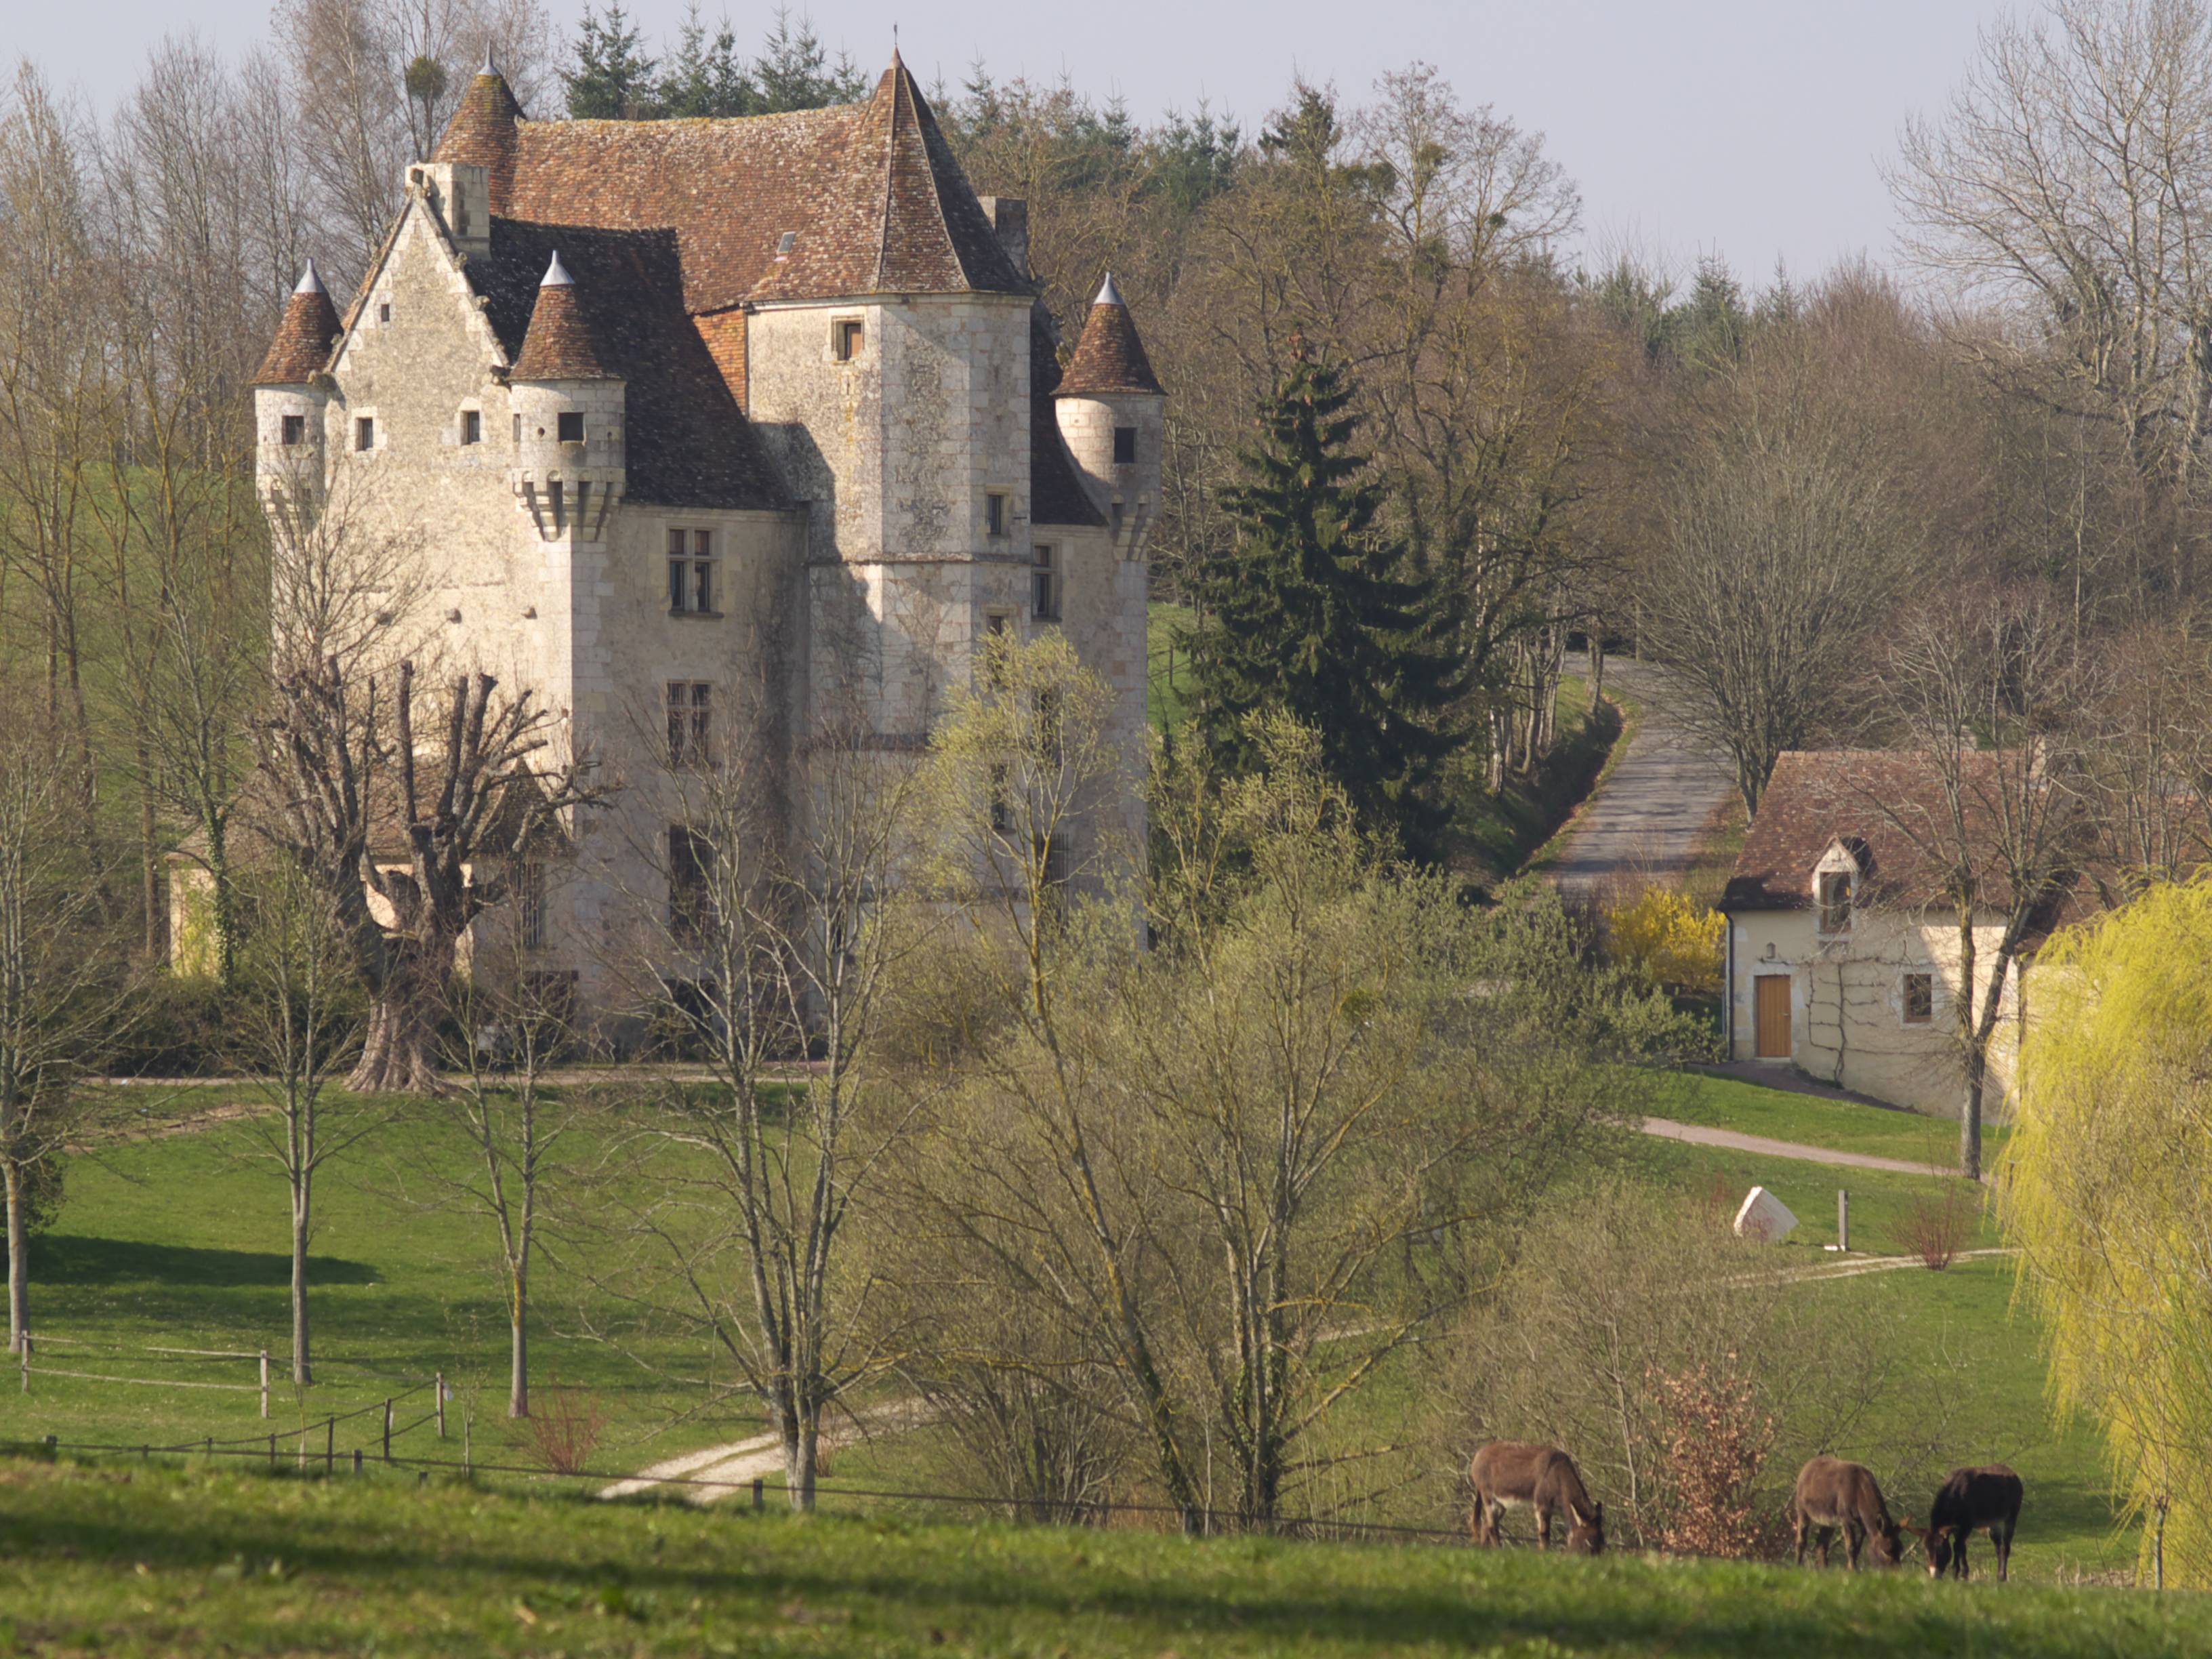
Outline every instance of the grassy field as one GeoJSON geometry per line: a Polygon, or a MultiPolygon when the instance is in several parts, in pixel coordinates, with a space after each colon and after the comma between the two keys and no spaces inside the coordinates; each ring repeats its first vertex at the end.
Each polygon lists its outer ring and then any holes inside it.
{"type": "MultiPolygon", "coordinates": [[[[1692,1073],[1665,1091],[1655,1114],[1674,1120],[1833,1150],[1864,1153],[1942,1166],[1956,1164],[1959,1127],[1955,1121],[1761,1086],[1735,1078],[1692,1073]]],[[[1984,1158],[1993,1158],[2004,1143],[2005,1126],[1984,1122],[1984,1158]]]]}
{"type": "MultiPolygon", "coordinates": [[[[447,1431],[457,1442],[469,1417],[477,1456],[521,1453],[503,1416],[508,1333],[491,1224],[478,1216],[410,1205],[395,1188],[426,1192],[416,1153],[450,1170],[466,1169],[465,1151],[417,1119],[389,1127],[356,1155],[330,1166],[317,1190],[318,1226],[309,1267],[317,1383],[303,1394],[289,1384],[289,1224],[284,1182],[240,1124],[128,1142],[70,1160],[67,1203],[52,1234],[33,1242],[31,1324],[37,1341],[30,1392],[0,1391],[0,1436],[159,1443],[280,1431],[406,1394],[394,1414],[405,1425],[431,1410],[425,1383],[441,1370],[453,1390],[447,1431]],[[272,1419],[261,1420],[252,1359],[152,1352],[156,1346],[272,1354],[272,1419]],[[89,1381],[63,1370],[133,1381],[89,1381]]],[[[538,1269],[532,1370],[539,1384],[586,1390],[608,1418],[601,1456],[626,1466],[671,1443],[710,1443],[758,1431],[747,1412],[713,1406],[701,1372],[703,1346],[647,1337],[617,1344],[573,1336],[584,1324],[619,1327],[626,1313],[566,1268],[557,1193],[538,1269]]],[[[380,1408],[337,1429],[339,1449],[381,1437],[380,1408]]],[[[562,1148],[571,1168],[587,1160],[594,1143],[573,1139],[562,1148]]],[[[192,1104],[251,1093],[204,1087],[191,1091],[192,1104]]],[[[418,1448],[435,1430],[425,1423],[405,1443],[418,1448]]]]}
{"type": "Polygon", "coordinates": [[[1976,1583],[1962,1589],[1907,1573],[1854,1575],[1615,1556],[1595,1562],[1513,1550],[1170,1537],[1154,1533],[931,1524],[488,1495],[473,1486],[385,1474],[325,1480],[146,1468],[94,1468],[0,1462],[0,1651],[116,1653],[671,1654],[1316,1655],[1391,1651],[1545,1659],[1558,1656],[2002,1654],[2033,1659],[2198,1654],[2212,1647],[2212,1603],[2203,1597],[1976,1583]]]}

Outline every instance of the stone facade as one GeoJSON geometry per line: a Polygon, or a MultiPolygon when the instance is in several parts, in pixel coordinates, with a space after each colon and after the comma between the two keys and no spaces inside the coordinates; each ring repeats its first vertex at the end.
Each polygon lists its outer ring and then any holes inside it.
{"type": "MultiPolygon", "coordinates": [[[[303,281],[255,390],[264,488],[314,477],[402,562],[408,648],[424,659],[488,670],[559,714],[564,738],[617,788],[610,810],[584,814],[532,933],[543,967],[577,974],[586,1004],[617,1007],[618,934],[662,903],[671,806],[665,714],[672,687],[705,688],[720,736],[781,746],[778,764],[803,769],[807,712],[854,696],[889,752],[918,747],[993,627],[1059,628],[1117,693],[1128,775],[1108,814],[1121,831],[1140,834],[1146,661],[1145,533],[1158,500],[1162,398],[1156,386],[1059,397],[1051,333],[1026,274],[1026,224],[1018,202],[978,203],[945,149],[919,90],[896,60],[871,101],[800,117],[685,124],[528,123],[494,72],[479,76],[435,161],[410,170],[404,212],[342,323],[316,283],[303,281]],[[715,216],[716,180],[660,179],[655,156],[676,142],[686,167],[722,157],[750,215],[715,216]]],[[[1135,338],[1117,294],[1085,324],[1135,338]]]]}

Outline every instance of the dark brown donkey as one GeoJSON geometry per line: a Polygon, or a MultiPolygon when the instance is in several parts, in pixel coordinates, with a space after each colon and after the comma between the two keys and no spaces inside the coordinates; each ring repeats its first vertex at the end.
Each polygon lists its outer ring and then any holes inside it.
{"type": "Polygon", "coordinates": [[[1937,1493],[1931,1506],[1929,1528],[1922,1534],[1930,1576],[1940,1577],[1949,1569],[1962,1581],[1968,1577],[1967,1540],[1973,1531],[1986,1528],[1996,1553],[1999,1581],[2007,1577],[2010,1548],[2024,1495],[2023,1482],[2008,1467],[1999,1465],[1954,1470],[1937,1493]]]}
{"type": "Polygon", "coordinates": [[[1803,1565],[1808,1536],[1817,1532],[1821,1567],[1829,1566],[1831,1547],[1838,1528],[1845,1534],[1849,1566],[1857,1571],[1862,1549],[1871,1538],[1877,1565],[1895,1566],[1901,1559],[1904,1547],[1901,1525],[1890,1516],[1875,1477],[1863,1465],[1822,1455],[1804,1464],[1797,1479],[1790,1508],[1797,1565],[1803,1565]]]}
{"type": "Polygon", "coordinates": [[[1553,1515],[1563,1515],[1566,1523],[1566,1548],[1595,1555],[1604,1549],[1603,1505],[1592,1501],[1571,1458],[1562,1449],[1520,1443],[1494,1442],[1483,1446],[1472,1459],[1470,1473],[1476,1498],[1469,1525],[1477,1542],[1494,1546],[1503,1542],[1498,1523],[1506,1505],[1527,1505],[1534,1510],[1540,1547],[1549,1547],[1553,1515]]]}

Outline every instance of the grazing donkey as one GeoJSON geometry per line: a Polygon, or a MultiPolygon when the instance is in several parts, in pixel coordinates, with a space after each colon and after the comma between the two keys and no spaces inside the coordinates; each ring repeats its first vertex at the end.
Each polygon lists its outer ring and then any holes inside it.
{"type": "Polygon", "coordinates": [[[1820,1567],[1827,1568],[1835,1533],[1840,1528],[1845,1535],[1849,1566],[1857,1571],[1863,1547],[1871,1538],[1877,1565],[1898,1565],[1903,1553],[1902,1526],[1890,1516],[1875,1477],[1863,1465],[1821,1455],[1805,1463],[1797,1479],[1790,1508],[1797,1565],[1803,1565],[1808,1537],[1817,1532],[1820,1567]]]}
{"type": "Polygon", "coordinates": [[[1930,1577],[1940,1577],[1949,1569],[1962,1581],[1968,1577],[1967,1540],[1975,1529],[1987,1529],[1996,1553],[2000,1583],[2007,1578],[2010,1548],[2024,1495],[2023,1481],[2009,1467],[1998,1465],[1954,1470],[1938,1492],[1931,1506],[1929,1528],[1922,1534],[1930,1577]]]}
{"type": "Polygon", "coordinates": [[[1503,1542],[1498,1523],[1506,1505],[1528,1505],[1534,1510],[1540,1547],[1549,1548],[1553,1514],[1563,1514],[1566,1523],[1565,1547],[1595,1556],[1604,1548],[1603,1505],[1592,1501],[1572,1460],[1562,1449],[1508,1442],[1495,1442],[1484,1445],[1474,1456],[1469,1471],[1476,1498],[1469,1527],[1479,1544],[1495,1546],[1503,1542]]]}

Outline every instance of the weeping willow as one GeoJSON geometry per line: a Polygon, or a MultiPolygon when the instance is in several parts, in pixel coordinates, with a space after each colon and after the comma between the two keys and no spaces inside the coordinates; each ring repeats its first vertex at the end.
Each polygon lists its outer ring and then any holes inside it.
{"type": "Polygon", "coordinates": [[[2165,1583],[2212,1585],[2212,884],[2201,881],[2157,887],[2094,923],[2059,934],[2039,956],[2034,976],[2035,1024],[2022,1048],[2014,1127],[1996,1171],[1999,1216],[2008,1240],[2021,1248],[2020,1293],[2042,1316],[2054,1408],[2085,1413],[2103,1426],[2117,1494],[2145,1526],[2140,1570],[2146,1577],[2162,1544],[2165,1583]]]}

